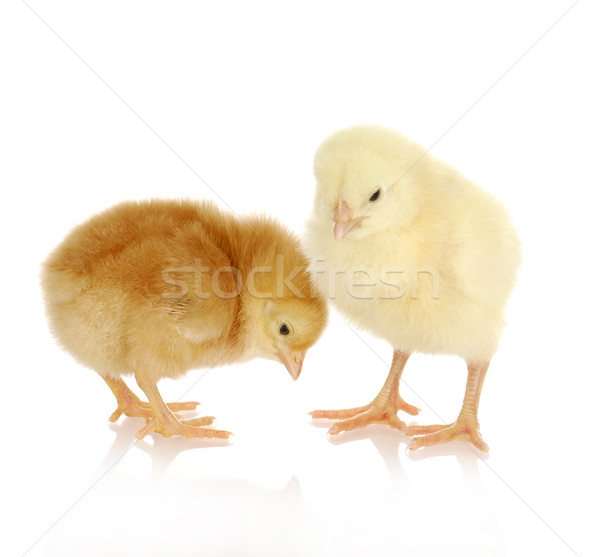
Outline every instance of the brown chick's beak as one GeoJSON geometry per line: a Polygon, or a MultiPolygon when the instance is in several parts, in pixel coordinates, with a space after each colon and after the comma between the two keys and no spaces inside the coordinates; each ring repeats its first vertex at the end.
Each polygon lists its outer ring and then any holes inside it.
{"type": "Polygon", "coordinates": [[[334,231],[334,236],[337,241],[339,241],[352,229],[360,226],[362,218],[353,218],[352,212],[345,201],[340,200],[335,209],[333,215],[334,231]]]}
{"type": "Polygon", "coordinates": [[[296,352],[291,354],[280,350],[277,354],[280,360],[285,366],[287,370],[290,374],[294,381],[298,379],[302,368],[304,358],[306,354],[306,351],[296,352]]]}

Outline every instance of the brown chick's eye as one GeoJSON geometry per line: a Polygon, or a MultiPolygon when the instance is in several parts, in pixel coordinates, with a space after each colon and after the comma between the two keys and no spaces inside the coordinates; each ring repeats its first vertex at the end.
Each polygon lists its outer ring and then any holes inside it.
{"type": "Polygon", "coordinates": [[[370,202],[375,202],[380,197],[381,189],[377,189],[371,196],[369,199],[370,202]]]}
{"type": "Polygon", "coordinates": [[[288,335],[290,331],[287,325],[286,324],[282,324],[279,329],[279,334],[280,334],[284,336],[288,335]]]}

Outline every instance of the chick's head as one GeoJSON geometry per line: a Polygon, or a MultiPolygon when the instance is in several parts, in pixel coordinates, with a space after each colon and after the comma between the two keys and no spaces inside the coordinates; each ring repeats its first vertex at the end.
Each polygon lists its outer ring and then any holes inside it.
{"type": "Polygon", "coordinates": [[[317,183],[315,203],[315,211],[320,219],[331,219],[335,240],[357,240],[396,226],[408,226],[418,212],[422,196],[415,178],[418,173],[417,165],[425,150],[410,143],[401,135],[390,129],[374,125],[358,125],[338,131],[325,140],[317,150],[314,160],[314,172],[317,183]]]}
{"type": "Polygon", "coordinates": [[[308,271],[308,261],[301,251],[298,238],[277,221],[263,219],[251,222],[257,233],[252,239],[252,265],[247,271],[242,304],[243,319],[250,334],[249,341],[252,345],[253,355],[282,362],[294,380],[298,378],[307,351],[318,339],[326,326],[328,313],[326,301],[318,294],[308,271]]]}
{"type": "Polygon", "coordinates": [[[263,342],[271,358],[282,362],[294,380],[298,378],[308,349],[318,340],[325,326],[326,320],[326,307],[321,299],[283,299],[279,300],[275,299],[267,302],[264,308],[264,316],[262,322],[262,330],[263,342]]]}

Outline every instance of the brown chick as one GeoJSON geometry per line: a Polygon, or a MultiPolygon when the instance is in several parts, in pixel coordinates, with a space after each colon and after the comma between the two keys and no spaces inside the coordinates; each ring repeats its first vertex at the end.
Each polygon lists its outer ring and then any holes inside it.
{"type": "Polygon", "coordinates": [[[213,367],[260,357],[282,361],[295,381],[299,375],[307,349],[317,341],[326,324],[327,310],[322,298],[315,294],[297,238],[276,220],[259,215],[240,219],[208,202],[154,200],[121,203],[95,216],[74,229],[43,263],[42,285],[50,327],[59,343],[82,364],[97,371],[113,391],[119,406],[109,419],[114,422],[122,415],[147,418],[147,424],[136,434],[139,439],[151,432],[200,438],[228,438],[231,432],[205,428],[214,418],[181,419],[173,412],[195,409],[197,402],[164,403],[156,385],[161,378],[177,378],[195,367],[213,367]],[[150,402],[142,402],[127,386],[122,377],[132,374],[150,402]]]}

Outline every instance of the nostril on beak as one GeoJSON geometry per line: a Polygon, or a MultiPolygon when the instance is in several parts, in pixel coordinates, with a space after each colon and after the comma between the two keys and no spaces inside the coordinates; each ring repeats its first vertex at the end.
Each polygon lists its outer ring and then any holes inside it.
{"type": "Polygon", "coordinates": [[[339,200],[332,216],[334,227],[333,233],[336,240],[339,241],[353,228],[360,226],[360,221],[363,219],[357,219],[353,218],[353,212],[345,201],[339,200]]]}
{"type": "Polygon", "coordinates": [[[344,200],[339,200],[334,210],[333,215],[333,221],[336,223],[351,221],[353,216],[349,206],[344,200]]]}

